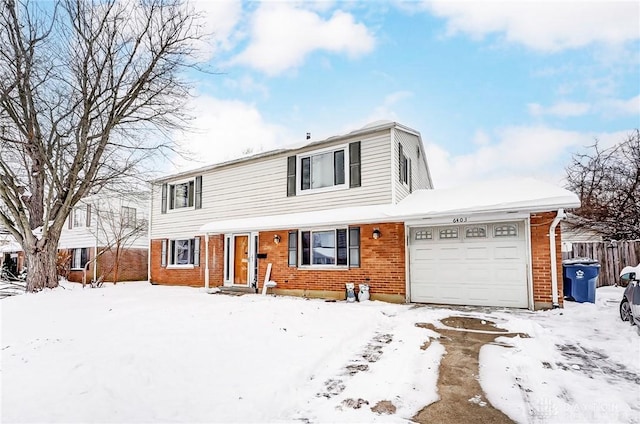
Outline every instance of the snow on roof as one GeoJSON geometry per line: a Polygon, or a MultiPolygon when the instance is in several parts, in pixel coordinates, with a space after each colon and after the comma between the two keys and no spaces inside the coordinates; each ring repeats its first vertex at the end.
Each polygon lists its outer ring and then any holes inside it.
{"type": "Polygon", "coordinates": [[[577,195],[563,188],[531,178],[512,178],[469,184],[453,188],[428,190],[417,190],[401,201],[398,206],[404,217],[421,216],[443,216],[462,213],[481,213],[518,211],[535,212],[556,210],[560,208],[572,208],[580,206],[580,201],[577,195]]]}
{"type": "Polygon", "coordinates": [[[447,189],[417,190],[397,204],[362,206],[276,215],[216,221],[203,225],[199,230],[205,233],[221,233],[239,231],[278,230],[283,229],[340,225],[355,223],[401,222],[413,218],[435,217],[448,215],[519,211],[524,212],[552,211],[557,209],[578,207],[581,203],[575,194],[559,187],[532,179],[511,179],[507,180],[471,184],[460,187],[447,189]]]}
{"type": "Polygon", "coordinates": [[[215,221],[204,225],[200,228],[200,232],[211,233],[222,233],[238,231],[276,230],[307,227],[312,226],[316,227],[349,224],[355,222],[362,223],[389,222],[394,218],[393,205],[374,205],[370,206],[349,207],[334,209],[255,217],[215,221]]]}
{"type": "Polygon", "coordinates": [[[12,241],[5,244],[0,244],[0,253],[9,253],[22,251],[22,247],[19,243],[15,241],[12,241]]]}

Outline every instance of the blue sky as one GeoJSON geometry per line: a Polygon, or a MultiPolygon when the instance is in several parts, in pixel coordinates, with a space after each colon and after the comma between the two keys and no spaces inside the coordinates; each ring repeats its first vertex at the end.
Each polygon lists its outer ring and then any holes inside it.
{"type": "Polygon", "coordinates": [[[214,34],[200,52],[217,75],[194,73],[194,96],[189,105],[194,115],[192,132],[175,136],[199,161],[177,161],[177,171],[301,142],[309,131],[314,140],[348,132],[380,119],[396,120],[421,132],[436,187],[447,187],[477,180],[515,176],[531,176],[560,184],[571,153],[593,143],[596,137],[606,146],[622,140],[629,131],[640,126],[640,2],[618,2],[440,2],[436,1],[388,2],[297,2],[289,1],[247,2],[202,0],[193,4],[203,14],[205,30],[214,34]]]}

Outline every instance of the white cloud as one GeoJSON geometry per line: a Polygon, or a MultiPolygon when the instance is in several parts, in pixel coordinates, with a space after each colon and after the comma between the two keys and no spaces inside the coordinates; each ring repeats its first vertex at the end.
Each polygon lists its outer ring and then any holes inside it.
{"type": "Polygon", "coordinates": [[[571,48],[578,48],[594,43],[619,44],[640,38],[640,3],[633,1],[538,1],[449,1],[438,0],[423,2],[424,7],[436,16],[447,19],[447,30],[449,34],[465,33],[475,38],[480,39],[491,33],[502,34],[507,41],[522,44],[538,51],[553,52],[571,48]]]}
{"type": "Polygon", "coordinates": [[[267,122],[259,111],[254,105],[234,100],[222,100],[204,95],[199,95],[191,101],[190,106],[194,119],[191,123],[192,131],[175,134],[175,140],[182,149],[187,152],[187,158],[176,158],[173,171],[182,171],[245,156],[249,153],[253,154],[274,149],[286,145],[291,144],[294,139],[287,128],[267,122]]]}
{"type": "Polygon", "coordinates": [[[529,113],[534,116],[576,117],[597,113],[606,117],[617,117],[633,115],[640,115],[640,95],[627,99],[618,99],[608,98],[592,103],[562,101],[548,106],[544,106],[538,103],[531,103],[527,105],[529,113]]]}
{"type": "Polygon", "coordinates": [[[587,103],[564,101],[562,101],[548,107],[545,107],[537,103],[532,103],[528,105],[529,113],[535,116],[549,115],[561,117],[573,117],[582,116],[590,112],[592,107],[587,103]]]}
{"type": "Polygon", "coordinates": [[[629,99],[610,99],[603,101],[602,108],[606,114],[610,115],[619,116],[631,115],[640,116],[640,95],[639,95],[629,99]]]}
{"type": "Polygon", "coordinates": [[[375,39],[364,24],[355,22],[353,15],[338,10],[328,19],[324,19],[314,11],[301,8],[299,4],[282,2],[275,3],[263,3],[254,13],[251,24],[251,40],[249,46],[230,62],[234,64],[244,64],[258,69],[270,75],[277,75],[287,70],[301,66],[304,62],[307,55],[316,50],[323,50],[335,53],[343,53],[351,57],[356,57],[374,50],[375,39]]]}
{"type": "Polygon", "coordinates": [[[197,0],[191,3],[195,10],[202,15],[202,32],[207,35],[206,43],[199,45],[200,50],[204,56],[203,60],[207,60],[211,58],[219,51],[225,51],[231,49],[235,44],[235,32],[242,16],[242,2],[239,0],[219,0],[215,1],[201,0],[197,0]]]}
{"type": "Polygon", "coordinates": [[[562,130],[545,127],[510,127],[498,131],[490,142],[481,145],[469,153],[453,156],[442,146],[432,142],[426,142],[427,158],[436,188],[440,188],[463,184],[474,181],[515,176],[529,176],[555,183],[561,183],[564,176],[564,169],[570,158],[570,153],[592,144],[597,137],[605,148],[623,140],[629,131],[596,134],[562,130]]]}

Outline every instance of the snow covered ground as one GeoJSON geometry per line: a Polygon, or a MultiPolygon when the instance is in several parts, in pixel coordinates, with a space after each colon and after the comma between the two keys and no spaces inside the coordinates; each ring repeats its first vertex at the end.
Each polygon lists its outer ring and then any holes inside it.
{"type": "Polygon", "coordinates": [[[480,383],[491,403],[518,422],[640,422],[640,336],[634,328],[618,320],[617,307],[623,289],[613,287],[598,289],[596,305],[570,303],[562,310],[539,312],[480,309],[449,309],[369,302],[358,304],[255,295],[235,296],[205,294],[201,289],[151,286],[145,283],[129,283],[92,289],[70,284],[56,290],[1,299],[1,422],[405,422],[424,406],[437,400],[438,367],[445,350],[436,331],[416,327],[415,323],[430,323],[441,329],[440,319],[450,316],[469,316],[493,321],[511,331],[529,334],[529,338],[500,337],[497,344],[485,345],[480,352],[480,383]],[[396,407],[395,413],[375,407],[379,401],[388,401],[396,407]],[[430,339],[428,348],[420,349],[430,339]]]}

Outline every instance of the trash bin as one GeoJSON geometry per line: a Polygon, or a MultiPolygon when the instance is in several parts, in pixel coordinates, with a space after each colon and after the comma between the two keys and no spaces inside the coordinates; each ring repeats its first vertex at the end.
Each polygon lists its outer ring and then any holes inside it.
{"type": "Polygon", "coordinates": [[[581,303],[586,302],[595,303],[595,296],[598,276],[600,269],[600,265],[597,260],[589,258],[576,258],[563,261],[563,289],[564,297],[569,300],[573,300],[581,303]]]}

